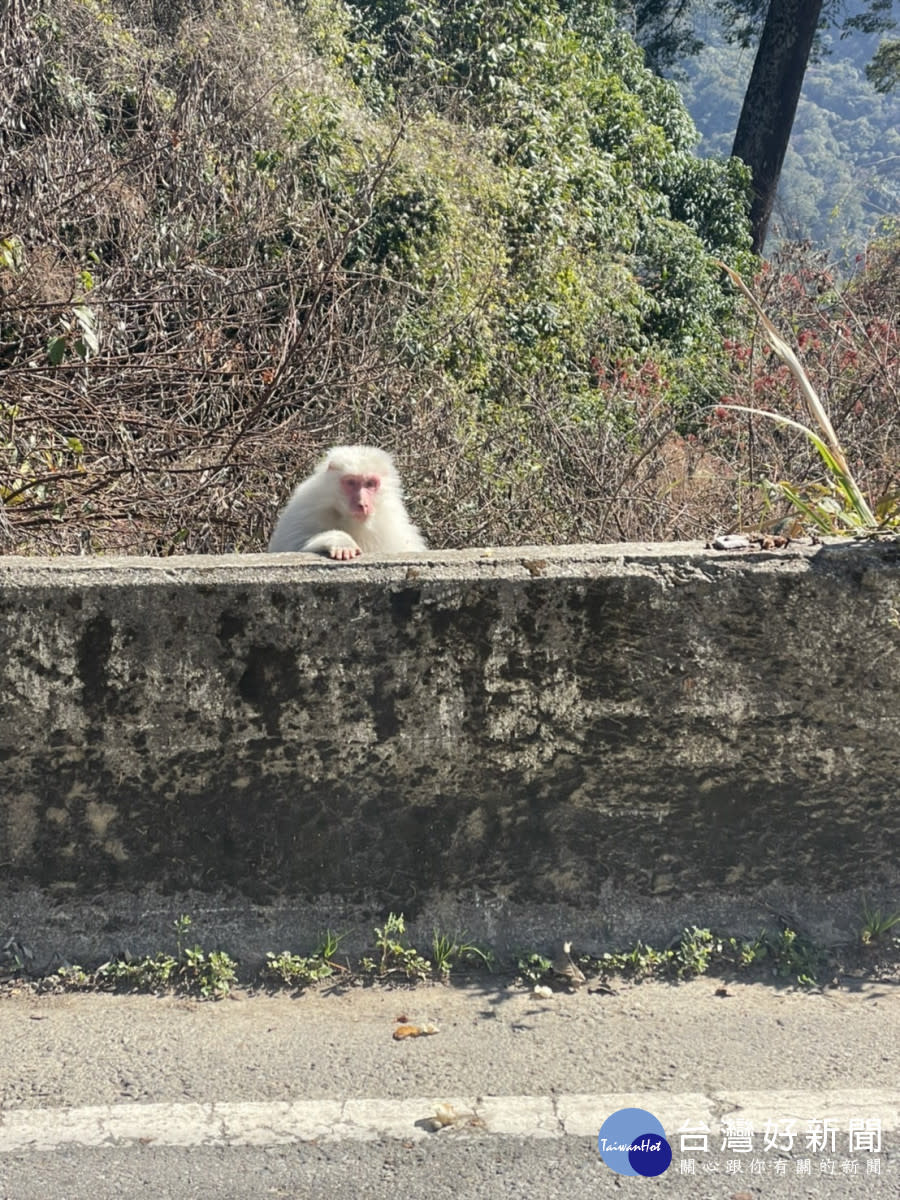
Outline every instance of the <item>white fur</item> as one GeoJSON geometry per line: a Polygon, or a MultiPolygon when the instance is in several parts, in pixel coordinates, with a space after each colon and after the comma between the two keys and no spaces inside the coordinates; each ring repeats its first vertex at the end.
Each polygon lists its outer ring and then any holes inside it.
{"type": "Polygon", "coordinates": [[[372,554],[425,550],[426,546],[416,526],[410,521],[403,502],[402,486],[392,458],[389,454],[377,448],[362,446],[342,446],[331,449],[320,462],[311,476],[298,485],[280,515],[268,546],[269,552],[303,551],[330,554],[333,549],[358,547],[361,551],[372,554]],[[381,482],[373,514],[362,521],[348,514],[340,486],[340,477],[346,475],[378,475],[381,482]]]}

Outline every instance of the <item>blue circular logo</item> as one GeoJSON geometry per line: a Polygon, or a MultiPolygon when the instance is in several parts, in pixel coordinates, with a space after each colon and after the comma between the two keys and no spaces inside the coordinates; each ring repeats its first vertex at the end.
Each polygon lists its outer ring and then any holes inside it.
{"type": "Polygon", "coordinates": [[[662,1123],[648,1111],[637,1108],[627,1108],[615,1112],[604,1121],[598,1136],[598,1150],[606,1166],[621,1175],[652,1177],[660,1175],[668,1169],[672,1158],[672,1150],[666,1138],[662,1123]]]}

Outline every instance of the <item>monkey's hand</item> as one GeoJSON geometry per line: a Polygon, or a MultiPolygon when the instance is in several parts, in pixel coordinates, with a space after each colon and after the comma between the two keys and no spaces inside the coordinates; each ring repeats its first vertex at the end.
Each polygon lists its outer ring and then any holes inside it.
{"type": "Polygon", "coordinates": [[[329,552],[330,558],[341,561],[348,561],[362,553],[360,548],[356,544],[353,547],[339,546],[332,547],[329,552]]]}
{"type": "Polygon", "coordinates": [[[306,542],[302,548],[304,552],[319,553],[324,554],[337,561],[348,561],[361,554],[362,550],[350,535],[341,530],[329,530],[317,535],[306,542]]]}

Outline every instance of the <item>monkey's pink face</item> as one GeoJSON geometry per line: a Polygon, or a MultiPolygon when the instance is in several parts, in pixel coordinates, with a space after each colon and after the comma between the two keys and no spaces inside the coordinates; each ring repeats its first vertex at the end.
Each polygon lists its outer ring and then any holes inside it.
{"type": "Polygon", "coordinates": [[[381,479],[375,475],[342,475],[340,481],[341,489],[349,514],[353,517],[361,521],[368,519],[375,511],[377,494],[381,486],[381,479]]]}

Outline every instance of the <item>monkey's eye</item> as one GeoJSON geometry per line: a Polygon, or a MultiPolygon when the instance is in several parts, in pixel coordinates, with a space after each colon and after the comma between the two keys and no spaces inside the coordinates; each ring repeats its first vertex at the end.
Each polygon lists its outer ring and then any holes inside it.
{"type": "Polygon", "coordinates": [[[371,477],[363,480],[363,487],[368,490],[377,490],[380,482],[377,477],[371,477]]]}

